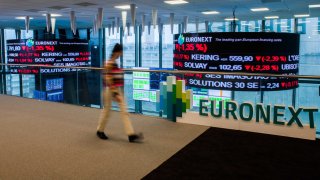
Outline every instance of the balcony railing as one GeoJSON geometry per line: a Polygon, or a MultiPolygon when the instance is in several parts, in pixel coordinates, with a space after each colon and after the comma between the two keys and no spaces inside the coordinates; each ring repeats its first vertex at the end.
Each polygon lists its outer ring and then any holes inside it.
{"type": "MultiPolygon", "coordinates": [[[[167,114],[159,107],[159,97],[155,97],[160,89],[162,79],[158,79],[155,83],[150,74],[161,73],[175,76],[179,79],[186,79],[191,74],[208,74],[214,76],[218,75],[222,76],[226,75],[272,77],[283,79],[293,78],[298,80],[299,84],[298,88],[288,88],[287,90],[269,91],[264,90],[244,91],[235,88],[227,90],[216,88],[212,89],[202,88],[191,88],[186,83],[186,89],[193,89],[192,103],[190,111],[199,112],[201,108],[199,103],[201,99],[216,100],[235,101],[240,104],[245,102],[249,102],[255,105],[262,103],[265,105],[282,105],[286,107],[292,107],[299,110],[300,107],[310,107],[319,108],[320,100],[320,76],[306,75],[287,75],[260,73],[216,72],[169,70],[165,70],[139,69],[124,69],[125,73],[125,85],[124,90],[128,105],[129,111],[137,113],[160,116],[167,118],[167,114]],[[136,73],[149,73],[149,77],[144,78],[136,77],[136,73]],[[158,88],[149,88],[156,83],[158,88]],[[140,88],[135,83],[143,83],[140,88]]],[[[97,67],[74,67],[54,66],[27,64],[2,64],[1,65],[0,93],[3,94],[56,102],[65,103],[96,108],[103,108],[101,92],[103,92],[102,73],[103,68],[97,67]],[[66,71],[50,71],[47,69],[69,69],[66,71]],[[21,69],[27,69],[27,71],[15,71],[21,69]]],[[[320,112],[314,112],[314,122],[318,133],[320,130],[320,112]]],[[[309,123],[308,119],[310,114],[306,113],[299,113],[299,120],[303,123],[309,123]]],[[[292,112],[287,110],[283,112],[282,120],[289,121],[292,117],[292,112]]],[[[115,103],[113,108],[118,109],[115,103]]]]}

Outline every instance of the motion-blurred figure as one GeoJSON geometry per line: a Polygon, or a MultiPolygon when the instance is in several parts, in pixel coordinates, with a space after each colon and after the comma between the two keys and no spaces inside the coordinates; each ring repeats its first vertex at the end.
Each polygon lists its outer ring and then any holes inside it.
{"type": "Polygon", "coordinates": [[[97,136],[103,140],[107,140],[108,138],[104,132],[106,124],[107,124],[111,106],[112,101],[117,102],[120,108],[121,118],[123,122],[125,131],[128,136],[129,142],[135,142],[142,141],[143,137],[142,133],[137,134],[134,130],[131,122],[128,115],[125,99],[123,95],[124,77],[124,73],[122,69],[118,67],[116,60],[121,56],[123,52],[123,48],[121,44],[116,44],[113,49],[110,59],[106,62],[105,66],[103,83],[106,90],[103,92],[104,104],[104,108],[101,113],[97,130],[97,136]]]}

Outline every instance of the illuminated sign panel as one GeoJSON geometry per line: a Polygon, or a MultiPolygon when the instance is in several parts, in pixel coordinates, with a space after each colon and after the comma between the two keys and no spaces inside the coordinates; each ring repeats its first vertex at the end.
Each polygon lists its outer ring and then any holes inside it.
{"type": "Polygon", "coordinates": [[[14,67],[10,66],[10,73],[28,74],[49,73],[60,73],[77,71],[78,70],[70,67],[86,67],[91,66],[91,53],[89,49],[89,44],[87,40],[41,40],[23,39],[21,40],[7,40],[7,63],[12,64],[33,64],[42,65],[59,66],[59,68],[48,68],[24,67],[18,66],[14,67]]]}
{"type": "Polygon", "coordinates": [[[133,90],[133,99],[136,100],[146,101],[150,101],[150,93],[149,91],[141,90],[133,90]]]}
{"type": "Polygon", "coordinates": [[[145,79],[149,79],[150,73],[148,72],[133,72],[133,78],[135,79],[136,78],[145,79]]]}
{"type": "MultiPolygon", "coordinates": [[[[165,81],[166,81],[168,75],[169,76],[173,74],[162,72],[152,72],[134,71],[133,74],[133,99],[136,100],[146,101],[153,102],[157,102],[156,90],[159,90],[160,82],[165,81]]],[[[136,67],[133,69],[146,70],[174,70],[171,68],[144,68],[136,67]]]]}
{"type": "Polygon", "coordinates": [[[133,79],[133,89],[137,89],[148,90],[150,89],[150,83],[149,79],[133,79]]]}
{"type": "MultiPolygon", "coordinates": [[[[244,33],[239,32],[235,33],[199,33],[191,34],[191,33],[175,35],[174,44],[174,68],[180,70],[224,72],[237,72],[256,73],[287,74],[294,75],[298,73],[299,59],[299,35],[291,33],[244,33]]],[[[298,79],[294,78],[282,78],[259,76],[219,75],[205,74],[188,74],[185,76],[187,86],[213,89],[228,90],[257,91],[263,90],[265,91],[290,89],[298,87],[298,79]]]]}
{"type": "Polygon", "coordinates": [[[63,78],[57,78],[53,79],[47,79],[46,82],[46,91],[50,91],[55,90],[63,89],[63,78]]]}

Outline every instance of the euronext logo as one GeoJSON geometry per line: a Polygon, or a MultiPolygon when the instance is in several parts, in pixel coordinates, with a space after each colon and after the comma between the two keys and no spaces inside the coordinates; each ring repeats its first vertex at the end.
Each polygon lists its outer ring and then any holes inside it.
{"type": "Polygon", "coordinates": [[[183,35],[181,33],[178,39],[179,46],[180,45],[182,45],[184,43],[185,39],[183,35]]]}
{"type": "Polygon", "coordinates": [[[28,39],[26,42],[26,46],[28,47],[32,47],[34,45],[34,41],[32,39],[28,39]]]}

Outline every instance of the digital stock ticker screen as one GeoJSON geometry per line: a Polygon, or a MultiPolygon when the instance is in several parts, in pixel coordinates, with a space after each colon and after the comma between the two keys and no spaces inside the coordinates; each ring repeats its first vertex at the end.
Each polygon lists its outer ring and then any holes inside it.
{"type": "Polygon", "coordinates": [[[17,64],[17,66],[10,66],[9,69],[10,73],[24,74],[55,73],[66,73],[75,71],[79,71],[76,69],[70,67],[87,67],[91,66],[91,53],[89,47],[89,42],[86,40],[43,40],[23,39],[21,40],[7,40],[7,63],[12,64],[17,64]],[[34,65],[40,65],[57,66],[57,68],[41,67],[41,68],[29,66],[23,66],[24,64],[27,65],[33,64],[34,65]]]}
{"type": "Polygon", "coordinates": [[[180,70],[184,70],[216,72],[226,72],[223,74],[185,74],[186,86],[213,89],[246,91],[267,91],[293,89],[298,87],[298,78],[271,77],[258,74],[273,74],[294,75],[298,74],[299,58],[299,34],[287,33],[245,33],[237,32],[235,33],[196,33],[176,34],[174,38],[174,68],[180,70]],[[253,73],[258,75],[247,76],[235,74],[238,73],[253,73]]]}

